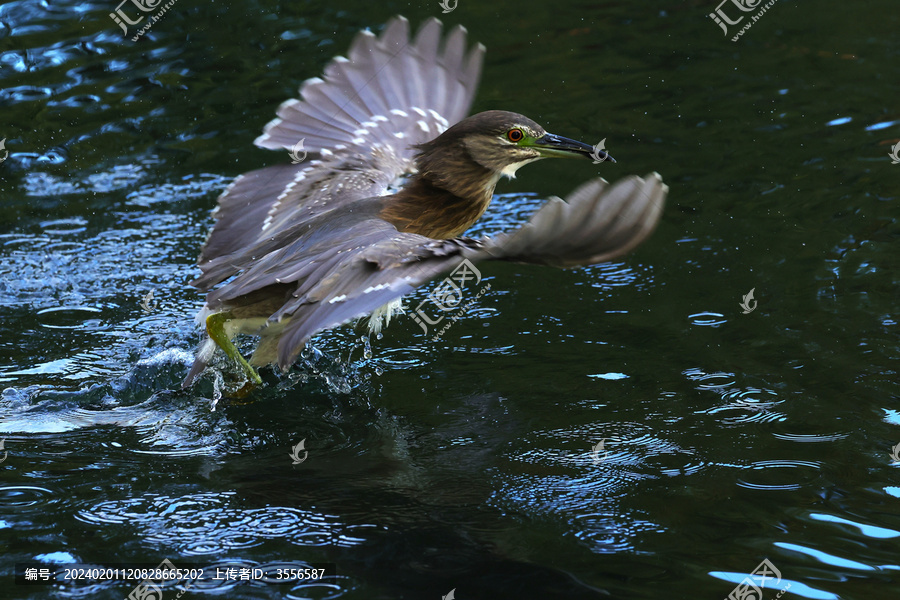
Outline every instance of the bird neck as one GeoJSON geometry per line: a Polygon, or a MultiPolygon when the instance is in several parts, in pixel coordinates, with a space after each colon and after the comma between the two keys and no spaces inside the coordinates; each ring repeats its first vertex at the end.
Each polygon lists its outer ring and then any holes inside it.
{"type": "Polygon", "coordinates": [[[400,232],[414,233],[438,239],[445,239],[459,236],[480,218],[490,203],[498,177],[491,171],[477,165],[468,164],[461,172],[466,175],[452,179],[423,170],[420,162],[420,170],[406,186],[397,193],[384,199],[384,208],[379,216],[397,227],[400,232]]]}

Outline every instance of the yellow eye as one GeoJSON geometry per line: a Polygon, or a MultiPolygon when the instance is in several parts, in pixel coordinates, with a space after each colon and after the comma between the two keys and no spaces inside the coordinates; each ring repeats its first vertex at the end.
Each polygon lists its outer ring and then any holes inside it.
{"type": "Polygon", "coordinates": [[[514,129],[509,130],[507,134],[508,139],[512,142],[517,143],[524,138],[524,134],[521,129],[516,128],[512,128],[514,129]]]}

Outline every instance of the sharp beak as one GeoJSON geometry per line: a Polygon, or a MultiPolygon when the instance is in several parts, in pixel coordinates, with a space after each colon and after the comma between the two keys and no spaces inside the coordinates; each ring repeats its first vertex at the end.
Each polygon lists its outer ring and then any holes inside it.
{"type": "Polygon", "coordinates": [[[615,159],[604,150],[598,149],[588,144],[553,134],[547,133],[541,137],[534,140],[533,147],[537,149],[543,157],[568,157],[581,156],[592,159],[596,161],[609,161],[615,163],[615,159]]]}

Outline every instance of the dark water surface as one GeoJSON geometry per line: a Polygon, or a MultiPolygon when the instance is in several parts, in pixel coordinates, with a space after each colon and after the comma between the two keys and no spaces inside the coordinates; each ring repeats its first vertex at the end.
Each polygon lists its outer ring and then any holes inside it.
{"type": "Polygon", "coordinates": [[[900,221],[900,169],[887,155],[900,136],[900,12],[896,2],[778,1],[735,43],[708,16],[717,1],[603,3],[463,0],[445,16],[437,2],[236,2],[181,0],[137,43],[108,18],[117,2],[25,1],[0,4],[0,133],[10,154],[0,166],[0,457],[0,596],[7,598],[126,598],[137,582],[29,586],[14,584],[14,563],[227,565],[334,563],[338,572],[312,585],[200,581],[183,598],[441,599],[468,599],[725,598],[767,557],[782,579],[768,579],[763,597],[834,599],[900,598],[900,463],[890,456],[900,439],[900,221]],[[394,14],[461,24],[489,49],[475,110],[499,108],[524,112],[558,134],[606,144],[619,163],[544,161],[499,186],[496,202],[513,208],[482,223],[481,232],[509,229],[549,195],[563,194],[599,172],[609,180],[658,170],[672,189],[663,222],[652,238],[622,262],[569,272],[501,264],[481,265],[492,290],[436,343],[403,317],[367,349],[358,326],[321,334],[288,377],[264,370],[265,387],[239,400],[220,398],[222,385],[209,378],[188,394],[177,391],[199,337],[193,318],[202,297],[188,286],[217,195],[238,173],[290,159],[251,145],[276,108],[365,27],[378,28],[394,14]],[[309,458],[293,466],[290,449],[303,439],[309,458]],[[738,303],[753,288],[758,307],[745,315],[738,303]]]}

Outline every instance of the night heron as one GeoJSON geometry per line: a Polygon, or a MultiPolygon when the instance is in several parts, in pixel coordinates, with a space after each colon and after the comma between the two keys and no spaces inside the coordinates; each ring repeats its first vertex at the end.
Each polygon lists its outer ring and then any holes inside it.
{"type": "Polygon", "coordinates": [[[657,174],[629,177],[611,186],[599,178],[577,188],[566,201],[551,197],[520,229],[491,238],[458,238],[486,211],[500,176],[513,177],[520,166],[547,157],[581,156],[601,160],[609,157],[599,148],[548,133],[532,119],[512,112],[488,111],[466,118],[479,79],[484,47],[467,48],[465,29],[456,26],[441,43],[441,22],[431,18],[411,40],[406,18],[392,18],[379,38],[367,30],[357,35],[347,58],[337,57],[326,67],[324,79],[314,78],[301,85],[300,98],[284,102],[255,144],[263,148],[289,151],[297,160],[301,146],[308,159],[258,170],[239,176],[219,198],[215,225],[198,260],[202,275],[192,284],[209,294],[198,317],[208,334],[183,385],[191,385],[219,347],[242,367],[252,382],[261,383],[254,367],[274,363],[287,370],[313,334],[370,313],[370,329],[377,332],[400,309],[399,298],[464,261],[503,260],[565,268],[600,263],[625,253],[647,237],[659,219],[667,190],[657,174]],[[248,364],[230,340],[239,333],[261,336],[248,364]]]}

